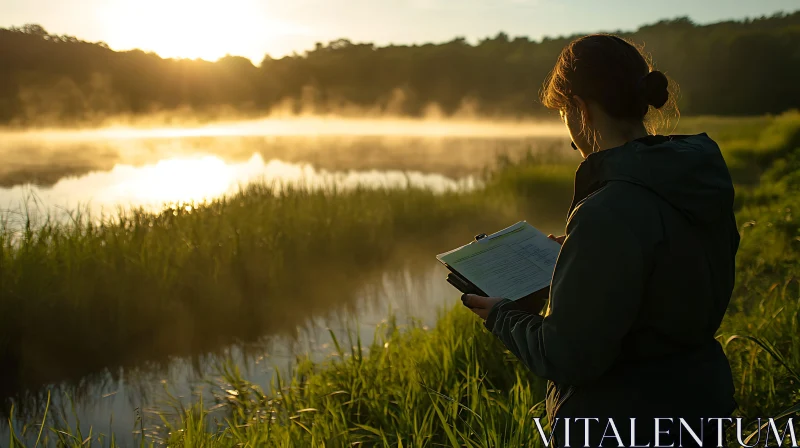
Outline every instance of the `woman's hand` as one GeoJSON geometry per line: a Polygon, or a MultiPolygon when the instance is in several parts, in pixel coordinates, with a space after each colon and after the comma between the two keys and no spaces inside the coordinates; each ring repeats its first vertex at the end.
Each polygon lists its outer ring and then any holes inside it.
{"type": "Polygon", "coordinates": [[[547,236],[549,237],[548,238],[558,243],[559,244],[563,244],[564,241],[566,237],[565,235],[559,236],[557,237],[551,234],[547,236]]]}
{"type": "Polygon", "coordinates": [[[463,294],[461,297],[462,303],[482,319],[486,320],[491,309],[494,305],[503,299],[502,298],[486,297],[473,294],[463,294]]]}

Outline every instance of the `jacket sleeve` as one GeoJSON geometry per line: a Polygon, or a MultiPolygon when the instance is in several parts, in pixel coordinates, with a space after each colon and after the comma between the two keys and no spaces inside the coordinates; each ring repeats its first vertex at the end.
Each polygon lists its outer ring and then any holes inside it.
{"type": "Polygon", "coordinates": [[[567,226],[567,234],[557,261],[550,292],[550,313],[545,317],[513,309],[514,302],[504,300],[493,306],[485,325],[536,375],[562,384],[579,385],[597,378],[609,368],[620,353],[621,341],[635,321],[643,295],[644,281],[643,253],[640,244],[625,223],[614,216],[606,207],[584,204],[574,212],[567,226]]]}

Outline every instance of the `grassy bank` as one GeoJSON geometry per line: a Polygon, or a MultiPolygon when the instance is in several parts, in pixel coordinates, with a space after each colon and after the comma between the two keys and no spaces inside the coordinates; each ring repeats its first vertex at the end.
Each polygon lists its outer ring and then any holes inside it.
{"type": "MultiPolygon", "coordinates": [[[[265,329],[238,325],[248,313],[276,313],[276,320],[294,326],[288,314],[271,308],[269,298],[304,279],[296,266],[323,270],[325,262],[336,261],[347,272],[387,260],[402,242],[426,237],[430,230],[465,222],[462,235],[521,215],[562,220],[570,196],[573,167],[541,164],[535,159],[507,166],[488,177],[486,191],[439,196],[419,191],[361,191],[351,194],[291,192],[279,197],[257,187],[230,199],[191,211],[179,210],[158,215],[139,214],[102,226],[51,226],[4,233],[0,264],[1,348],[24,369],[37,365],[24,357],[36,352],[46,362],[105,343],[130,357],[150,332],[166,332],[146,342],[149,347],[169,346],[166,340],[188,332],[202,342],[204,325],[231,326],[214,334],[210,346],[265,329]],[[51,326],[71,336],[60,347],[39,329],[51,326]],[[95,342],[101,331],[110,334],[107,340],[95,342]]],[[[539,437],[531,417],[541,415],[542,381],[531,376],[471,315],[459,307],[444,311],[433,330],[416,325],[402,327],[391,321],[380,328],[374,341],[337,340],[338,355],[318,365],[301,359],[291,375],[264,386],[249,383],[233,366],[222,366],[224,382],[218,386],[217,403],[196,402],[178,410],[145,443],[196,446],[529,446],[539,437]],[[223,422],[208,410],[220,405],[226,410],[223,422]]],[[[731,305],[719,334],[734,371],[740,416],[773,416],[800,400],[800,349],[800,114],[791,113],[778,117],[731,120],[704,118],[685,120],[679,132],[691,132],[704,127],[722,146],[737,182],[737,217],[742,235],[736,286],[731,305]]],[[[113,436],[81,433],[76,427],[57,433],[49,422],[42,438],[70,446],[115,444],[113,436]]],[[[37,433],[40,428],[34,423],[16,432],[37,433]]],[[[309,286],[308,301],[320,295],[309,286]]]]}
{"type": "Polygon", "coordinates": [[[773,415],[793,404],[800,403],[800,114],[795,112],[783,115],[764,127],[757,139],[752,139],[755,155],[744,155],[742,142],[737,148],[743,160],[770,162],[759,166],[760,182],[737,190],[739,208],[736,215],[742,239],[737,259],[737,280],[730,307],[721,329],[720,339],[726,342],[726,351],[734,371],[741,414],[751,417],[773,415]],[[752,336],[760,339],[754,342],[737,336],[752,336]]]}
{"type": "Polygon", "coordinates": [[[256,185],[232,197],[196,208],[180,207],[157,214],[135,212],[98,225],[82,219],[71,225],[50,221],[37,226],[7,225],[0,229],[0,359],[7,379],[35,384],[79,376],[110,365],[128,365],[169,355],[189,355],[273,332],[290,331],[299,323],[298,307],[322,309],[343,305],[327,292],[333,283],[342,298],[411,243],[430,239],[429,228],[456,228],[468,218],[476,228],[482,220],[472,210],[491,210],[493,206],[477,196],[450,194],[440,196],[420,190],[339,192],[288,190],[274,196],[272,189],[256,185]]]}
{"type": "MultiPolygon", "coordinates": [[[[6,367],[0,375],[0,397],[48,383],[77,380],[98,371],[118,372],[118,367],[167,362],[169,357],[203,355],[239,342],[253,341],[266,334],[290,334],[312,314],[318,315],[347,306],[355,300],[355,291],[385,271],[401,271],[419,260],[432,261],[431,253],[445,250],[484,230],[511,223],[524,210],[537,210],[534,222],[561,222],[569,197],[570,171],[565,171],[562,192],[549,195],[543,202],[519,203],[520,178],[488,177],[481,193],[452,192],[437,194],[419,189],[353,191],[284,189],[277,193],[269,185],[252,185],[236,195],[199,206],[175,206],[157,214],[135,211],[98,223],[76,216],[73,222],[53,220],[34,222],[7,215],[0,219],[0,364],[6,367]]],[[[552,164],[531,169],[550,174],[552,164]]]]}

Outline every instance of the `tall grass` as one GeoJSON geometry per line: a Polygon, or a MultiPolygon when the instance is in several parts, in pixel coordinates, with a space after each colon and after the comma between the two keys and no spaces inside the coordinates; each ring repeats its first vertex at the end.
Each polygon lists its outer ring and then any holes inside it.
{"type": "MultiPolygon", "coordinates": [[[[220,365],[223,381],[218,385],[214,403],[195,401],[184,408],[176,403],[179,419],[165,418],[161,426],[150,430],[152,437],[140,442],[146,445],[225,447],[250,446],[324,446],[335,447],[368,446],[531,446],[540,436],[532,417],[542,417],[544,409],[539,403],[542,397],[543,381],[533,376],[507,352],[467,311],[458,308],[441,315],[432,330],[415,323],[403,328],[392,319],[381,325],[372,342],[364,343],[355,332],[349,340],[336,340],[336,356],[320,364],[301,358],[288,379],[277,376],[267,388],[245,381],[235,364],[220,365]],[[216,422],[213,410],[221,406],[226,410],[224,420],[216,422]]],[[[97,446],[116,446],[109,434],[77,435],[77,429],[49,427],[43,438],[45,442],[77,447],[87,439],[97,446]]],[[[40,428],[34,425],[26,429],[33,434],[40,428]]],[[[131,440],[116,434],[116,440],[131,440]]]]}
{"type": "Polygon", "coordinates": [[[132,364],[169,355],[184,355],[211,350],[238,340],[251,340],[267,332],[291,331],[300,321],[298,309],[313,308],[320,310],[341,305],[350,291],[413,242],[430,241],[430,229],[479,228],[502,210],[478,195],[447,193],[440,195],[421,190],[359,190],[350,192],[293,190],[276,191],[264,185],[254,185],[236,195],[194,208],[183,205],[157,214],[135,211],[98,224],[79,217],[71,224],[50,220],[37,224],[0,224],[0,363],[5,366],[3,386],[19,381],[33,385],[82,375],[107,366],[132,364]],[[482,217],[473,211],[478,210],[491,211],[482,217]],[[333,289],[342,299],[330,297],[333,289]]]}
{"type": "MultiPolygon", "coordinates": [[[[98,228],[89,226],[5,233],[0,306],[7,306],[6,291],[17,291],[18,304],[27,293],[62,314],[99,307],[95,320],[115,311],[104,300],[142,320],[128,323],[126,329],[154,328],[185,316],[187,323],[217,311],[219,320],[237,319],[237,312],[267,312],[259,304],[270,299],[258,291],[275,291],[284,275],[294,280],[292,267],[319,260],[339,259],[347,270],[385,259],[407,237],[423,237],[431,227],[481,216],[506,218],[533,203],[536,208],[556,208],[569,197],[573,167],[541,166],[532,161],[507,166],[488,178],[486,191],[437,196],[422,192],[357,192],[351,195],[297,193],[280,199],[257,189],[192,212],[175,211],[157,215],[138,214],[98,228]],[[78,289],[70,281],[83,285],[87,297],[52,292],[52,288],[37,283],[35,273],[42,273],[44,282],[78,289]],[[110,273],[136,294],[115,294],[110,273]],[[223,310],[213,298],[230,294],[233,310],[223,310]],[[84,284],[63,273],[62,269],[91,280],[84,284]],[[162,316],[147,307],[167,311],[162,316]]],[[[222,365],[215,403],[198,401],[176,405],[177,416],[150,430],[151,438],[136,440],[145,445],[226,447],[241,446],[450,446],[455,447],[534,446],[542,444],[533,417],[542,415],[543,381],[532,376],[466,311],[459,306],[443,312],[432,330],[417,324],[401,327],[391,319],[378,330],[373,341],[366,343],[354,332],[349,340],[336,340],[337,355],[319,364],[300,358],[291,373],[266,385],[250,384],[232,364],[222,365]]],[[[747,418],[777,415],[800,401],[800,195],[800,115],[788,112],[784,116],[735,121],[736,131],[719,126],[717,139],[734,170],[737,186],[737,218],[743,238],[737,261],[737,282],[729,310],[719,334],[731,363],[737,387],[738,414],[747,418]]],[[[76,435],[77,429],[47,427],[41,440],[67,446],[116,445],[111,435],[76,435]]],[[[16,323],[25,337],[37,341],[36,323],[16,323]]],[[[35,308],[29,308],[25,316],[36,318],[35,308]]],[[[17,333],[1,331],[5,339],[17,333]]]]}
{"type": "MultiPolygon", "coordinates": [[[[338,341],[338,357],[318,366],[301,362],[291,379],[273,382],[270,394],[265,394],[257,387],[241,380],[237,371],[228,371],[226,376],[235,393],[222,396],[231,408],[226,428],[244,428],[228,437],[225,433],[211,434],[204,440],[226,446],[249,442],[273,446],[314,446],[323,442],[328,446],[352,446],[359,443],[368,446],[529,446],[538,435],[532,417],[541,411],[535,406],[541,398],[541,381],[531,376],[465,311],[457,309],[443,315],[434,329],[428,331],[416,325],[401,332],[391,321],[368,347],[369,356],[356,341],[338,341]],[[270,435],[266,438],[259,423],[271,424],[270,435]],[[274,391],[282,391],[276,400],[274,391]]],[[[180,443],[180,437],[169,442],[180,443]]]]}

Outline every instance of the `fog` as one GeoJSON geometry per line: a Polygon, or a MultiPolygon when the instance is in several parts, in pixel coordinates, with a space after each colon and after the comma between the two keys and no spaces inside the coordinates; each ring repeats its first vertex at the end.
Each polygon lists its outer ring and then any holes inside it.
{"type": "Polygon", "coordinates": [[[174,126],[134,126],[118,124],[98,129],[76,129],[72,130],[58,129],[9,130],[0,133],[4,145],[34,140],[51,142],[124,140],[137,139],[198,137],[313,136],[345,136],[428,137],[495,138],[563,137],[566,132],[563,125],[556,120],[516,120],[445,119],[441,120],[402,118],[352,118],[332,116],[311,117],[296,116],[290,117],[249,120],[225,121],[200,125],[174,126]]]}
{"type": "Polygon", "coordinates": [[[361,119],[328,117],[279,117],[245,121],[225,121],[202,125],[172,126],[112,126],[96,129],[50,129],[7,131],[0,133],[0,210],[20,210],[33,198],[40,210],[50,215],[54,210],[69,211],[88,207],[94,214],[113,212],[119,208],[138,207],[157,209],[164,204],[201,202],[235,192],[250,181],[319,187],[332,186],[348,188],[358,186],[395,188],[413,186],[440,191],[475,187],[480,177],[500,160],[513,160],[532,152],[556,159],[574,156],[562,124],[556,121],[496,121],[464,120],[361,119]]]}

